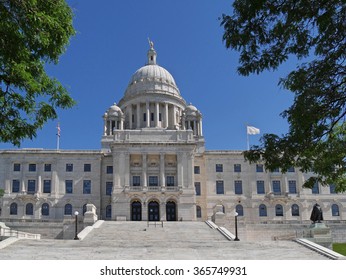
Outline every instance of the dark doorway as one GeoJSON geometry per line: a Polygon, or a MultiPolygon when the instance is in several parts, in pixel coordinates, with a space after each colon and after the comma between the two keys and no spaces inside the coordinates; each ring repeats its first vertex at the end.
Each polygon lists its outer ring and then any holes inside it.
{"type": "Polygon", "coordinates": [[[167,221],[175,221],[177,220],[176,207],[176,203],[172,201],[168,201],[166,204],[166,217],[167,221]]]}
{"type": "Polygon", "coordinates": [[[155,201],[151,201],[148,205],[148,220],[151,221],[158,221],[160,220],[160,216],[159,203],[155,201]]]}
{"type": "Polygon", "coordinates": [[[132,221],[141,221],[142,219],[142,206],[140,201],[133,201],[131,205],[131,217],[132,221]]]}

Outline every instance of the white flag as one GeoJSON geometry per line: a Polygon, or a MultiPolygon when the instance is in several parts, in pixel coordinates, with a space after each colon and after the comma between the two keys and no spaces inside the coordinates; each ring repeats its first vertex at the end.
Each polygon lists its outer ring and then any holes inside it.
{"type": "Polygon", "coordinates": [[[257,128],[252,126],[247,126],[247,134],[249,135],[253,135],[260,134],[260,129],[257,128]]]}

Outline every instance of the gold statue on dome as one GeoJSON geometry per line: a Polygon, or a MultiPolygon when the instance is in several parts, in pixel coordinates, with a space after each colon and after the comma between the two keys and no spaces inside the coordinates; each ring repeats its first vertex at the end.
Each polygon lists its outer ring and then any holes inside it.
{"type": "Polygon", "coordinates": [[[148,40],[150,48],[150,49],[154,49],[154,45],[153,40],[152,42],[148,36],[148,40]]]}

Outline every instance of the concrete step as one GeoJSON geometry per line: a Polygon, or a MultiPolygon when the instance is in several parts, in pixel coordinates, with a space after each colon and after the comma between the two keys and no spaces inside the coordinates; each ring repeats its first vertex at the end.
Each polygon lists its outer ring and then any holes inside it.
{"type": "Polygon", "coordinates": [[[138,259],[150,260],[154,259],[163,260],[228,260],[295,260],[304,259],[308,260],[327,259],[324,256],[306,248],[293,241],[243,242],[229,241],[215,229],[212,229],[203,222],[170,222],[164,223],[164,227],[147,226],[146,222],[103,222],[98,228],[93,228],[83,240],[56,240],[52,239],[30,240],[20,240],[0,250],[0,259],[10,259],[39,260],[52,259],[69,260],[73,259],[80,260],[108,260],[115,259],[119,260],[138,259]]]}

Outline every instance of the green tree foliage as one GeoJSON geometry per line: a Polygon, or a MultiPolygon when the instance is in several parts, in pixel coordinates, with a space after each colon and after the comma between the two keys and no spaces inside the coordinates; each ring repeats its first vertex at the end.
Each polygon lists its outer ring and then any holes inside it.
{"type": "Polygon", "coordinates": [[[221,23],[224,29],[223,39],[227,47],[240,52],[238,73],[245,76],[267,70],[276,70],[279,66],[290,58],[296,57],[301,63],[284,78],[279,81],[279,85],[294,93],[295,97],[292,105],[281,114],[289,122],[289,131],[284,135],[265,134],[261,139],[260,145],[251,147],[250,151],[245,152],[245,158],[251,162],[263,161],[269,171],[280,167],[284,173],[291,166],[297,166],[304,172],[312,172],[316,174],[303,185],[311,188],[317,180],[324,185],[332,183],[336,184],[336,191],[346,191],[346,126],[345,122],[346,108],[346,96],[345,92],[346,78],[346,4],[345,0],[236,0],[233,4],[233,15],[223,15],[221,23]]]}
{"type": "Polygon", "coordinates": [[[0,0],[0,142],[9,142],[18,146],[23,139],[36,137],[36,133],[48,120],[57,118],[57,108],[71,108],[75,103],[65,88],[55,78],[49,77],[44,68],[46,63],[58,63],[58,58],[65,50],[71,36],[75,34],[72,22],[73,15],[71,10],[64,0],[0,0]]]}

